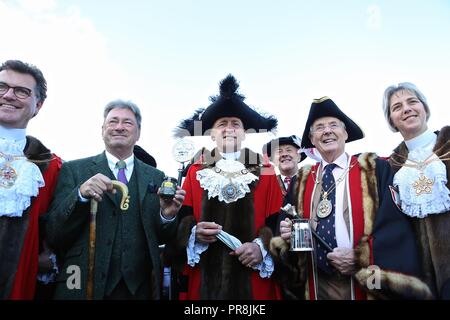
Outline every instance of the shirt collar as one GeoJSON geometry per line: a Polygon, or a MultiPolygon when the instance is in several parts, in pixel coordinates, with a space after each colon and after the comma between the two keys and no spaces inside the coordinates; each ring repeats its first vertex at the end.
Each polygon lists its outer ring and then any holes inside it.
{"type": "Polygon", "coordinates": [[[411,151],[417,148],[425,147],[429,145],[433,145],[433,147],[435,143],[437,138],[436,134],[429,129],[425,131],[425,132],[418,136],[412,139],[405,141],[405,143],[407,146],[409,151],[411,151]]]}
{"type": "MultiPolygon", "coordinates": [[[[339,167],[343,169],[347,167],[348,157],[347,153],[343,152],[333,163],[334,163],[339,167]]],[[[330,164],[323,159],[322,160],[322,164],[323,168],[327,165],[330,164]]]]}
{"type": "Polygon", "coordinates": [[[0,137],[6,140],[10,140],[14,142],[20,141],[26,139],[26,129],[8,128],[5,127],[0,125],[0,137]]]}
{"type": "Polygon", "coordinates": [[[241,151],[237,151],[237,152],[228,153],[224,153],[220,152],[221,156],[226,160],[235,160],[239,159],[240,155],[241,155],[241,151]]]}
{"type": "MultiPolygon", "coordinates": [[[[105,149],[105,154],[107,158],[109,167],[113,170],[116,166],[116,163],[121,160],[119,159],[107,151],[105,149]]],[[[123,160],[126,164],[127,170],[132,167],[132,164],[134,164],[134,154],[131,155],[131,156],[123,160]]]]}
{"type": "MultiPolygon", "coordinates": [[[[283,181],[284,181],[284,180],[287,176],[286,175],[282,175],[280,172],[280,176],[283,181]]],[[[294,176],[290,176],[291,179],[295,177],[297,174],[292,175],[294,176]]]]}

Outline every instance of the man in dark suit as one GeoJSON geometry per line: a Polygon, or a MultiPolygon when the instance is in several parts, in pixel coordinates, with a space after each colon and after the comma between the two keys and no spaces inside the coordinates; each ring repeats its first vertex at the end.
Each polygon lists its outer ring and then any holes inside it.
{"type": "Polygon", "coordinates": [[[184,199],[185,192],[179,188],[172,200],[163,200],[157,195],[158,187],[163,181],[164,173],[138,160],[133,154],[133,148],[140,135],[141,115],[138,107],[134,103],[118,100],[110,103],[105,107],[102,134],[106,151],[96,156],[72,161],[63,164],[55,195],[48,217],[47,231],[49,244],[59,255],[61,267],[55,295],[55,299],[89,299],[87,294],[89,247],[89,200],[93,199],[99,202],[96,220],[96,244],[94,264],[93,299],[159,299],[160,277],[160,262],[158,246],[174,236],[177,222],[176,215],[184,199]],[[114,192],[112,180],[117,179],[127,184],[130,197],[128,210],[122,211],[119,206],[121,194],[114,192]]]}

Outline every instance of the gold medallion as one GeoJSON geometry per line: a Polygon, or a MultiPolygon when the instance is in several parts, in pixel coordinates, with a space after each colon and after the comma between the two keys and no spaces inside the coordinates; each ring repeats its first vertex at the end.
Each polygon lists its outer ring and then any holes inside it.
{"type": "Polygon", "coordinates": [[[416,196],[420,196],[422,194],[431,194],[434,183],[434,180],[428,178],[421,172],[420,171],[420,176],[418,180],[414,181],[412,185],[416,192],[416,196]]]}
{"type": "Polygon", "coordinates": [[[0,167],[0,186],[4,188],[10,188],[14,185],[17,178],[17,173],[7,162],[0,167]]]}

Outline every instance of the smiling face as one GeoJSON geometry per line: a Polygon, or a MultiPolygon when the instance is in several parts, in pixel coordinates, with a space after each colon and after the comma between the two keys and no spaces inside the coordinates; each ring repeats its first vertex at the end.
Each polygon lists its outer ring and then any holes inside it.
{"type": "Polygon", "coordinates": [[[140,129],[139,129],[135,114],[130,110],[125,108],[114,108],[106,116],[102,129],[102,134],[106,150],[115,156],[120,159],[125,159],[132,155],[134,146],[140,137],[140,129]]]}
{"type": "Polygon", "coordinates": [[[409,140],[421,134],[427,130],[427,116],[425,108],[422,102],[409,90],[400,90],[392,95],[389,101],[390,118],[394,127],[396,127],[402,135],[405,140],[409,140]]]}
{"type": "Polygon", "coordinates": [[[15,94],[13,88],[11,88],[2,95],[0,95],[0,125],[10,128],[26,128],[30,119],[36,115],[42,106],[42,102],[38,101],[36,94],[36,82],[32,75],[17,72],[12,70],[7,69],[0,71],[0,82],[10,87],[20,87],[27,89],[26,91],[31,92],[30,96],[25,98],[18,98],[15,94]]]}
{"type": "Polygon", "coordinates": [[[241,144],[245,139],[245,134],[244,127],[242,122],[239,118],[233,117],[224,117],[217,120],[214,124],[211,131],[211,136],[212,140],[216,142],[217,147],[220,152],[227,153],[239,151],[241,148],[241,144]]]}
{"type": "Polygon", "coordinates": [[[310,138],[312,143],[317,149],[324,160],[330,163],[337,159],[345,150],[345,143],[348,138],[348,135],[344,125],[340,120],[334,117],[323,117],[316,120],[311,127],[310,138]]]}
{"type": "Polygon", "coordinates": [[[273,160],[275,164],[279,169],[281,174],[285,176],[289,176],[290,177],[296,174],[298,170],[298,164],[300,160],[300,156],[298,152],[299,149],[291,145],[287,144],[285,145],[280,145],[275,151],[273,156],[273,160]]]}

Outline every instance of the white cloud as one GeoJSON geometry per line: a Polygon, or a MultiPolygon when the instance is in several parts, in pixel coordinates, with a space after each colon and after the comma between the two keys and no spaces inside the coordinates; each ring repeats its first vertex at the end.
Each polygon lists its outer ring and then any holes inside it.
{"type": "Polygon", "coordinates": [[[56,0],[37,0],[39,1],[33,0],[18,0],[17,2],[20,7],[26,10],[37,12],[43,12],[51,10],[55,8],[56,6],[56,0]]]}
{"type": "Polygon", "coordinates": [[[380,30],[382,26],[382,19],[381,10],[379,6],[377,5],[369,5],[366,11],[367,15],[366,25],[369,30],[376,31],[380,30]]]}
{"type": "Polygon", "coordinates": [[[28,133],[41,139],[46,145],[65,159],[73,159],[98,154],[103,148],[101,137],[102,109],[107,102],[118,96],[111,97],[111,92],[118,94],[123,93],[116,79],[126,78],[119,68],[112,60],[109,54],[107,41],[96,29],[91,21],[82,17],[77,7],[66,8],[61,12],[57,11],[56,2],[51,0],[41,1],[22,0],[16,1],[0,2],[0,29],[10,30],[2,35],[0,61],[11,59],[19,59],[36,65],[43,71],[48,83],[48,97],[38,116],[30,122],[28,133]]]}

